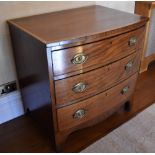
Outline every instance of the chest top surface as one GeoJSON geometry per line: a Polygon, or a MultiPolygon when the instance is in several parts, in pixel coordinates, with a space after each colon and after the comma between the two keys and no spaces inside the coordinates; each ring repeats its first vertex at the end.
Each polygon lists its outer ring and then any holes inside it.
{"type": "Polygon", "coordinates": [[[100,6],[87,6],[89,7],[85,7],[67,10],[56,12],[49,13],[20,18],[7,21],[10,22],[8,23],[15,26],[36,38],[42,42],[46,44],[55,45],[58,44],[67,44],[68,42],[66,41],[72,41],[76,39],[87,40],[85,39],[90,40],[89,36],[90,38],[91,36],[91,40],[101,37],[96,35],[103,33],[102,34],[102,39],[110,36],[115,35],[132,30],[141,26],[145,24],[147,20],[147,18],[146,18],[136,15],[100,6]]]}

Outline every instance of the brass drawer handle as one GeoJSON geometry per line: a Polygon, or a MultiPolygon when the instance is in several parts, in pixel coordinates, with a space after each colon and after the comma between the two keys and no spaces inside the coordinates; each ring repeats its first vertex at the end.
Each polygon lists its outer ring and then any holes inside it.
{"type": "Polygon", "coordinates": [[[133,62],[131,61],[129,62],[125,65],[125,70],[127,71],[131,70],[133,66],[133,62]]]}
{"type": "Polygon", "coordinates": [[[136,45],[137,39],[135,36],[133,38],[132,36],[129,40],[129,46],[133,46],[136,45]]]}
{"type": "Polygon", "coordinates": [[[128,93],[129,89],[129,86],[127,86],[123,88],[121,93],[124,94],[128,93]]]}
{"type": "Polygon", "coordinates": [[[75,119],[79,119],[83,118],[86,114],[86,110],[84,109],[81,109],[77,110],[73,115],[74,120],[75,119]]]}
{"type": "Polygon", "coordinates": [[[79,83],[75,85],[74,85],[72,90],[76,93],[83,92],[86,88],[87,85],[83,82],[81,82],[79,83]]]}
{"type": "Polygon", "coordinates": [[[81,64],[85,62],[87,60],[88,56],[87,56],[83,53],[79,53],[81,54],[76,54],[71,60],[72,63],[75,64],[81,64]]]}

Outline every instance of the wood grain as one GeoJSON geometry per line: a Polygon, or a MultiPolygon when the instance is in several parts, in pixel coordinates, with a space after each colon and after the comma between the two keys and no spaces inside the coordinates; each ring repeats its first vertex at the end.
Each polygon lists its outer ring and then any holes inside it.
{"type": "Polygon", "coordinates": [[[117,84],[123,80],[126,79],[138,71],[140,62],[140,51],[137,51],[137,52],[121,60],[101,68],[82,74],[72,77],[61,80],[55,81],[56,101],[56,105],[57,103],[58,107],[65,106],[62,104],[68,105],[84,99],[99,93],[117,84]],[[83,92],[79,92],[77,93],[72,90],[74,86],[75,85],[80,82],[82,82],[86,84],[86,88],[83,92]],[[132,62],[133,64],[132,68],[130,70],[126,70],[125,67],[129,62],[132,62]]]}
{"type": "Polygon", "coordinates": [[[58,121],[59,131],[62,131],[66,129],[72,128],[76,126],[80,125],[83,123],[87,123],[88,120],[91,120],[100,116],[112,109],[117,105],[119,105],[123,103],[130,97],[133,92],[137,77],[137,74],[131,77],[131,78],[112,88],[105,92],[88,99],[70,106],[67,106],[63,108],[58,109],[57,112],[58,121]],[[85,116],[83,118],[79,119],[74,119],[73,116],[76,111],[80,109],[84,109],[86,112],[85,116]],[[123,94],[121,93],[123,88],[127,86],[129,86],[129,92],[125,94],[123,94]]]}
{"type": "Polygon", "coordinates": [[[54,79],[59,79],[80,73],[83,73],[92,69],[103,66],[107,64],[120,59],[130,54],[143,47],[144,33],[145,28],[143,27],[139,29],[131,32],[120,35],[116,37],[111,38],[98,42],[82,46],[80,46],[73,48],[68,48],[70,49],[56,51],[52,53],[53,65],[54,79]],[[71,61],[74,56],[79,53],[83,53],[84,54],[88,57],[86,61],[84,63],[80,64],[73,64],[71,61]],[[133,37],[137,37],[137,41],[135,45],[133,46],[129,46],[129,39],[133,37]],[[71,73],[71,72],[75,72],[76,73],[71,73]]]}
{"type": "MultiPolygon", "coordinates": [[[[135,13],[141,15],[145,16],[149,18],[151,18],[152,10],[152,5],[153,5],[151,1],[149,2],[144,2],[142,1],[138,2],[139,1],[135,2],[135,13]]],[[[148,43],[148,39],[150,27],[150,19],[146,24],[146,28],[144,36],[144,47],[142,53],[141,60],[140,73],[141,73],[145,71],[146,71],[147,67],[145,62],[146,56],[145,58],[148,43]]]]}

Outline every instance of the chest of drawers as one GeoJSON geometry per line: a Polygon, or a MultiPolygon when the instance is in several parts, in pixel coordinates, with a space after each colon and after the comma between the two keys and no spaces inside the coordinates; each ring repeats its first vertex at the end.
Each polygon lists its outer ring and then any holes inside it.
{"type": "Polygon", "coordinates": [[[53,134],[57,150],[59,150],[69,134],[79,129],[90,126],[102,121],[115,112],[121,107],[131,107],[132,101],[132,97],[138,74],[139,69],[141,52],[143,47],[143,42],[145,26],[148,19],[143,17],[99,6],[91,6],[86,7],[38,15],[11,20],[8,21],[12,42],[18,79],[25,110],[30,112],[35,121],[41,123],[45,130],[49,130],[53,134]]]}

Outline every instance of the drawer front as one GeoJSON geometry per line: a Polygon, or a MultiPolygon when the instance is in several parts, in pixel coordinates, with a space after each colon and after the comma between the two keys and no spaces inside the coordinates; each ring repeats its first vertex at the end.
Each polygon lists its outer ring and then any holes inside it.
{"type": "Polygon", "coordinates": [[[140,29],[127,33],[108,39],[94,43],[67,49],[65,50],[61,50],[53,52],[52,51],[53,67],[54,76],[58,76],[58,80],[59,79],[64,77],[62,76],[59,75],[68,74],[63,76],[65,77],[72,75],[90,70],[107,64],[122,58],[132,53],[138,49],[142,48],[143,43],[142,43],[144,36],[143,38],[144,32],[144,28],[140,28],[140,29]]]}
{"type": "Polygon", "coordinates": [[[83,101],[72,105],[61,108],[57,110],[58,126],[59,130],[63,130],[76,127],[77,126],[90,120],[105,114],[105,113],[118,106],[125,102],[132,94],[133,93],[137,77],[138,74],[137,73],[132,76],[132,77],[118,85],[102,93],[83,101]]]}
{"type": "Polygon", "coordinates": [[[131,55],[116,62],[101,68],[82,74],[72,77],[67,78],[62,80],[55,81],[56,101],[57,105],[60,106],[64,104],[70,104],[78,101],[82,99],[86,98],[103,91],[115,85],[122,80],[123,80],[134,74],[139,69],[140,57],[140,53],[138,50],[138,52],[131,55]]]}

